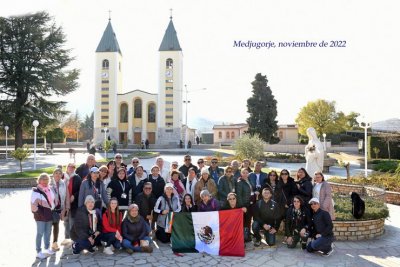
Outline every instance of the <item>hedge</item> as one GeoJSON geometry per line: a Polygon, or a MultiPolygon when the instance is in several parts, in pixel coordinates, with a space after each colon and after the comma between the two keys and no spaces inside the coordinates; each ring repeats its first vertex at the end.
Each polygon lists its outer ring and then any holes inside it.
{"type": "MultiPolygon", "coordinates": [[[[373,148],[376,147],[380,149],[380,151],[378,157],[381,158],[388,158],[388,150],[387,145],[383,140],[383,139],[378,136],[368,136],[368,157],[371,158],[375,158],[375,153],[373,152],[373,148]]],[[[396,141],[398,142],[390,142],[391,159],[400,159],[400,141],[396,141]]]]}

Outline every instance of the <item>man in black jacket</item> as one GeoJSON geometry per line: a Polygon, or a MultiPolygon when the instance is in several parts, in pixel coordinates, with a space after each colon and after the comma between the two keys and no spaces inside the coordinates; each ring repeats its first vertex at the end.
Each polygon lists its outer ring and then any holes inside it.
{"type": "Polygon", "coordinates": [[[157,221],[152,218],[154,217],[153,210],[157,199],[152,192],[152,183],[150,182],[145,182],[143,188],[143,192],[138,194],[135,200],[135,204],[137,204],[139,208],[139,213],[149,225],[151,225],[152,229],[154,229],[153,224],[157,221]]]}
{"type": "Polygon", "coordinates": [[[270,188],[264,188],[262,191],[262,199],[258,200],[255,206],[254,214],[254,218],[252,226],[253,233],[255,238],[254,246],[260,246],[261,240],[260,230],[264,230],[266,241],[269,246],[275,245],[275,235],[279,228],[281,220],[280,217],[280,212],[279,204],[271,199],[272,197],[272,192],[270,188]]]}
{"type": "Polygon", "coordinates": [[[311,236],[315,238],[314,240],[307,245],[307,251],[310,252],[321,251],[323,256],[330,256],[333,251],[332,247],[332,243],[334,238],[333,231],[333,224],[330,215],[327,211],[320,209],[320,204],[318,198],[313,198],[308,202],[311,204],[311,208],[313,212],[311,232],[311,236]]]}

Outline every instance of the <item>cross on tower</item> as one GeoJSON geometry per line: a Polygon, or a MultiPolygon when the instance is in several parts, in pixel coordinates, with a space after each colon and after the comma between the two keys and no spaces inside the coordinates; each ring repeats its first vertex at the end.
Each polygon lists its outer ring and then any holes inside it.
{"type": "Polygon", "coordinates": [[[170,19],[172,19],[172,13],[173,9],[171,7],[170,12],[170,19]]]}
{"type": "Polygon", "coordinates": [[[109,15],[109,22],[111,19],[111,12],[113,11],[109,10],[108,9],[109,15]]]}

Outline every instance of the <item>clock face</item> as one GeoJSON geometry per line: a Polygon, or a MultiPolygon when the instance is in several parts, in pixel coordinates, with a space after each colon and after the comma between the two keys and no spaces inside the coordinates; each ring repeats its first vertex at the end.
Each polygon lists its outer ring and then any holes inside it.
{"type": "Polygon", "coordinates": [[[102,78],[108,78],[108,73],[107,72],[103,72],[101,75],[102,78]]]}
{"type": "Polygon", "coordinates": [[[167,70],[166,73],[167,78],[168,77],[172,77],[173,73],[171,70],[167,70]]]}

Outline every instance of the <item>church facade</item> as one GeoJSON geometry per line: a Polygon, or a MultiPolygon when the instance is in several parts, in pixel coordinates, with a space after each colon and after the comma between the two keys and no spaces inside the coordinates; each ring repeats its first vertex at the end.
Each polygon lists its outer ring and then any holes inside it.
{"type": "Polygon", "coordinates": [[[94,143],[98,144],[103,142],[106,137],[120,144],[139,144],[148,138],[150,144],[167,145],[176,145],[182,138],[182,112],[183,56],[171,16],[169,23],[162,40],[158,51],[159,55],[159,72],[154,75],[159,80],[158,95],[140,90],[125,91],[122,82],[122,72],[123,56],[110,20],[96,49],[95,88],[94,123],[94,143]]]}

